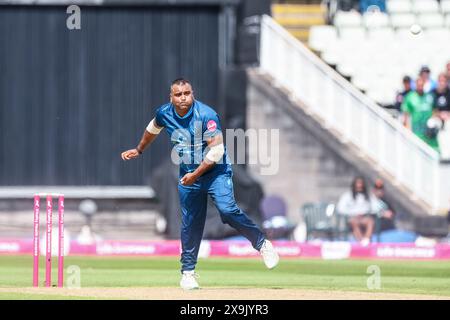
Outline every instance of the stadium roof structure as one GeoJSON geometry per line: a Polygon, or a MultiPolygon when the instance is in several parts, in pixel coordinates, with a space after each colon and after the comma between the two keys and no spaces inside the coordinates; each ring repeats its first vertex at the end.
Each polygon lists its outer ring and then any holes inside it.
{"type": "Polygon", "coordinates": [[[170,5],[195,6],[208,5],[238,5],[242,0],[0,0],[0,5],[144,5],[142,6],[151,5],[161,5],[165,6],[170,5]]]}

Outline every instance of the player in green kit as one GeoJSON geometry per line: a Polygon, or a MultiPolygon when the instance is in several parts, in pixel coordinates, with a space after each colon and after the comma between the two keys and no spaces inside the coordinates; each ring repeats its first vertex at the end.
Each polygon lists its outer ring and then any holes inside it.
{"type": "Polygon", "coordinates": [[[434,105],[434,98],[432,94],[424,92],[424,82],[420,77],[416,81],[416,90],[411,92],[406,95],[401,106],[401,111],[408,115],[405,120],[405,124],[419,137],[429,145],[436,150],[438,150],[438,143],[436,137],[431,137],[427,135],[427,121],[432,117],[434,105]]]}

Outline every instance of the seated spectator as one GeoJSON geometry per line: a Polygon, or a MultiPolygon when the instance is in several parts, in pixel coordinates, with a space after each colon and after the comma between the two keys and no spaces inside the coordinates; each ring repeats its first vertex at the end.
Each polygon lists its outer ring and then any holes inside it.
{"type": "Polygon", "coordinates": [[[357,0],[341,0],[337,2],[337,10],[344,11],[348,11],[357,10],[359,6],[359,1],[357,0]]]}
{"type": "Polygon", "coordinates": [[[428,66],[422,66],[419,72],[419,78],[421,78],[424,82],[424,84],[423,89],[425,93],[429,93],[434,90],[437,86],[437,84],[435,80],[431,79],[431,71],[428,66]]]}
{"type": "Polygon", "coordinates": [[[438,78],[438,84],[436,88],[431,92],[434,94],[435,98],[435,103],[436,111],[438,112],[442,112],[440,111],[446,112],[450,111],[450,101],[449,97],[450,93],[450,89],[447,83],[447,78],[445,73],[441,73],[438,78]]]}
{"type": "Polygon", "coordinates": [[[419,77],[416,81],[416,90],[411,92],[406,95],[401,106],[401,111],[404,113],[403,120],[404,125],[412,130],[415,134],[433,148],[438,151],[438,144],[436,136],[430,135],[427,125],[427,122],[433,114],[434,102],[433,94],[424,92],[424,80],[419,77]]]}
{"type": "Polygon", "coordinates": [[[375,222],[373,211],[376,201],[373,195],[369,195],[364,177],[356,177],[351,184],[351,189],[343,194],[338,201],[337,208],[338,213],[349,217],[349,224],[356,240],[364,245],[368,245],[374,230],[375,222]]]}
{"type": "Polygon", "coordinates": [[[378,11],[382,12],[386,12],[386,0],[360,0],[360,10],[361,14],[363,14],[367,11],[374,8],[378,8],[378,11]]]}
{"type": "Polygon", "coordinates": [[[400,113],[401,109],[401,105],[403,102],[404,98],[408,93],[412,91],[412,81],[411,77],[407,76],[404,76],[402,80],[403,86],[403,91],[399,92],[396,97],[395,107],[396,111],[397,109],[400,113]]]}
{"type": "Polygon", "coordinates": [[[446,159],[450,159],[450,89],[448,85],[446,75],[445,73],[441,73],[438,78],[438,86],[433,92],[435,101],[434,110],[434,115],[442,121],[442,125],[437,135],[437,138],[441,154],[441,158],[446,159]]]}
{"type": "Polygon", "coordinates": [[[374,210],[377,213],[379,221],[378,220],[379,226],[378,231],[384,231],[388,230],[395,229],[395,212],[392,207],[389,203],[385,196],[384,182],[380,179],[376,179],[373,186],[373,193],[376,199],[376,202],[374,210]]]}

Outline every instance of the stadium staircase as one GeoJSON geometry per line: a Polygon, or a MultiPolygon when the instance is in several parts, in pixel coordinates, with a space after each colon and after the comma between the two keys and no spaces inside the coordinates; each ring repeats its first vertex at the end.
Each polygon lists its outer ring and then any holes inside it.
{"type": "Polygon", "coordinates": [[[299,205],[307,201],[337,201],[338,195],[348,189],[355,174],[362,174],[373,181],[377,177],[383,178],[391,201],[399,211],[418,216],[443,214],[448,210],[450,194],[450,165],[441,161],[438,154],[395,120],[387,112],[326,64],[271,17],[263,16],[261,22],[260,67],[248,70],[249,80],[249,123],[248,127],[280,129],[280,172],[276,175],[261,178],[267,193],[281,193],[286,199],[295,199],[294,210],[298,212],[299,205]]]}
{"type": "Polygon", "coordinates": [[[307,45],[309,38],[309,31],[311,27],[325,25],[325,19],[326,9],[320,4],[272,4],[272,15],[276,21],[292,34],[296,38],[306,45],[307,45]]]}

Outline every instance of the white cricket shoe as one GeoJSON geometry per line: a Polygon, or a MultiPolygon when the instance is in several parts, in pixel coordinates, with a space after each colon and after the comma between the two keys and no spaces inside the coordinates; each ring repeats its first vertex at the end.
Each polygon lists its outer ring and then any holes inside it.
{"type": "Polygon", "coordinates": [[[198,274],[196,274],[193,270],[191,271],[183,271],[182,278],[180,282],[180,285],[182,289],[187,290],[199,289],[199,285],[196,280],[197,277],[198,279],[198,274]]]}
{"type": "Polygon", "coordinates": [[[268,269],[272,269],[277,266],[277,265],[279,261],[279,257],[278,253],[274,250],[272,243],[269,240],[265,240],[260,250],[260,252],[263,258],[265,264],[268,269]]]}

